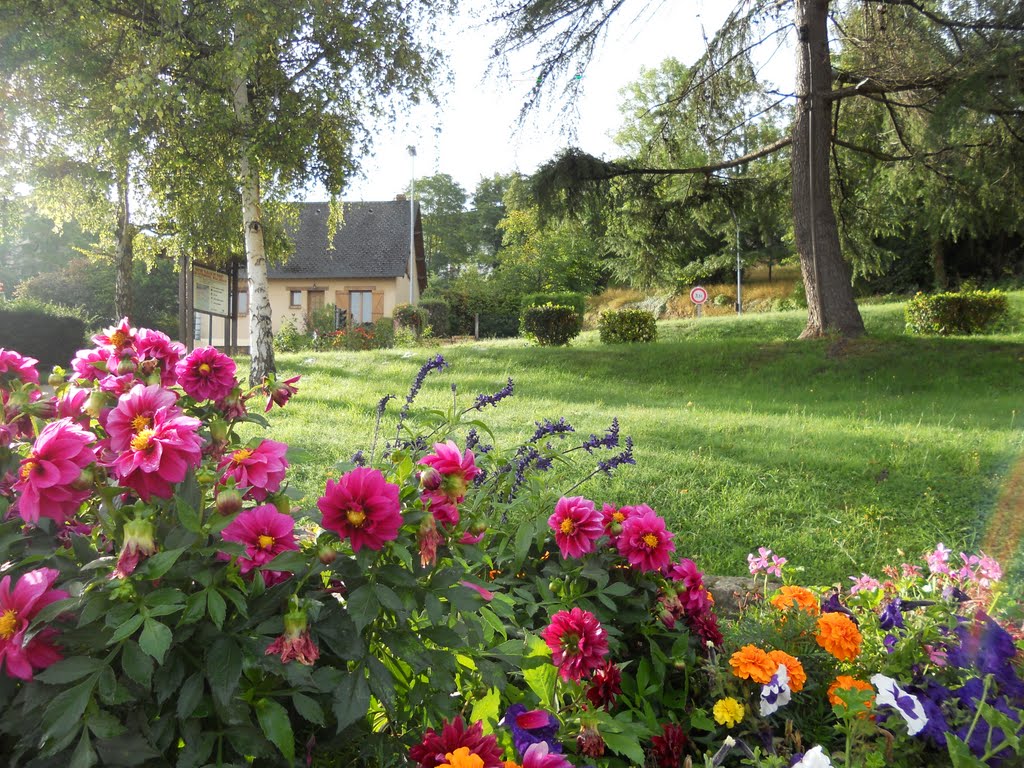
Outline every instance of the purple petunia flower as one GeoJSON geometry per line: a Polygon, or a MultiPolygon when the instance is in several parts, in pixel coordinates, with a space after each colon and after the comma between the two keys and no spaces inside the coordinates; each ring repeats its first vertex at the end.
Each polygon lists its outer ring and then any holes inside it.
{"type": "Polygon", "coordinates": [[[513,704],[506,711],[501,724],[509,728],[512,734],[513,743],[520,756],[524,755],[528,748],[537,743],[546,743],[551,753],[562,753],[563,747],[556,737],[560,726],[559,720],[551,713],[544,710],[527,710],[523,704],[513,704]]]}
{"type": "Polygon", "coordinates": [[[879,625],[881,629],[886,630],[901,629],[905,628],[902,612],[902,602],[899,598],[895,598],[887,603],[879,615],[879,625]]]}

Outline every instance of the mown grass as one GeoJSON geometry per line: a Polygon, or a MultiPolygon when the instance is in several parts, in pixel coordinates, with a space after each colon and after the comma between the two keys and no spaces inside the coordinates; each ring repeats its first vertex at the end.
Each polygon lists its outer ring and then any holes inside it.
{"type": "MultiPolygon", "coordinates": [[[[404,394],[425,357],[441,350],[452,368],[428,378],[417,405],[446,408],[454,381],[466,406],[476,394],[496,391],[510,375],[516,381],[516,396],[482,415],[505,447],[530,436],[537,420],[564,416],[585,436],[603,431],[614,416],[635,440],[637,466],[624,468],[612,478],[597,477],[579,490],[599,503],[647,503],[667,518],[676,534],[677,553],[692,557],[708,572],[739,575],[746,571],[745,555],[759,546],[768,546],[805,569],[808,583],[840,581],[863,571],[880,575],[881,565],[916,557],[940,540],[952,548],[972,549],[981,541],[1003,476],[1021,449],[1021,368],[1024,363],[1024,336],[1018,327],[1003,335],[973,338],[912,338],[902,334],[902,304],[863,307],[870,336],[853,342],[795,340],[806,320],[802,311],[660,323],[657,344],[602,346],[594,333],[585,334],[566,349],[540,349],[514,339],[428,349],[280,355],[277,367],[289,375],[301,372],[300,394],[282,411],[274,410],[271,435],[295,448],[293,483],[306,494],[305,506],[312,507],[335,463],[371,443],[375,405],[384,393],[404,394]]],[[[384,422],[392,430],[397,410],[393,402],[384,422]]],[[[1024,309],[1024,295],[1013,295],[1015,309],[1024,309]]],[[[553,480],[551,490],[564,490],[569,481],[553,480]]]]}

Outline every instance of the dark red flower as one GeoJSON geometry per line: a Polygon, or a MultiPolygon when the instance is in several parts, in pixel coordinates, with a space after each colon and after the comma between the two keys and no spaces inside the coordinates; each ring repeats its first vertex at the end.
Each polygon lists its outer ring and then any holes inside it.
{"type": "Polygon", "coordinates": [[[410,749],[410,758],[421,768],[432,768],[447,763],[446,755],[461,747],[465,747],[482,759],[485,768],[502,768],[502,752],[494,735],[483,736],[482,721],[477,721],[467,728],[461,717],[451,721],[443,720],[440,735],[432,729],[427,730],[421,743],[410,749]]]}
{"type": "Polygon", "coordinates": [[[682,727],[673,723],[664,723],[662,727],[662,736],[656,736],[651,738],[655,760],[659,768],[677,768],[681,765],[683,753],[688,741],[686,734],[682,727]]]}
{"type": "Polygon", "coordinates": [[[591,678],[591,684],[586,693],[587,697],[595,708],[604,708],[608,711],[615,702],[615,697],[622,692],[621,687],[621,671],[612,661],[606,660],[604,665],[596,670],[591,678]]]}

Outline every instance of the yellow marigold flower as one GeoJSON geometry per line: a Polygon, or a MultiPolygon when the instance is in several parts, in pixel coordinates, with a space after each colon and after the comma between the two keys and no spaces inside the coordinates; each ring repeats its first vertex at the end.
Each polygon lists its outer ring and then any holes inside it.
{"type": "Polygon", "coordinates": [[[733,697],[727,697],[716,702],[713,708],[713,713],[715,721],[721,725],[725,725],[729,728],[733,728],[742,721],[745,715],[745,706],[733,697]]]}
{"type": "Polygon", "coordinates": [[[796,658],[781,650],[773,650],[767,653],[768,657],[777,668],[780,664],[785,666],[788,674],[789,682],[789,686],[792,692],[796,693],[802,690],[807,680],[806,674],[801,662],[796,658]]]}
{"type": "Polygon", "coordinates": [[[768,683],[778,667],[778,663],[772,663],[765,651],[753,645],[746,645],[732,655],[729,662],[734,675],[742,679],[748,679],[763,685],[768,683]]]}
{"type": "Polygon", "coordinates": [[[439,764],[436,768],[484,768],[484,761],[480,756],[470,751],[469,747],[460,747],[453,752],[446,754],[447,763],[439,764]]]}
{"type": "Polygon", "coordinates": [[[811,615],[817,615],[820,611],[818,598],[808,589],[798,586],[782,586],[770,600],[771,604],[783,612],[794,606],[811,615]]]}
{"type": "Polygon", "coordinates": [[[856,625],[851,619],[844,614],[836,612],[822,614],[817,621],[818,631],[816,643],[841,661],[852,661],[860,654],[862,637],[856,625]]]}

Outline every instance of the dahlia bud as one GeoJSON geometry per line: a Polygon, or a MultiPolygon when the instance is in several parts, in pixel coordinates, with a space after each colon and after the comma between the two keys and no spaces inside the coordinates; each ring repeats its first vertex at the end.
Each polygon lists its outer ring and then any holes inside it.
{"type": "Polygon", "coordinates": [[[276,493],[268,496],[267,501],[273,505],[281,514],[291,515],[291,505],[290,500],[284,493],[276,493]]]}
{"type": "Polygon", "coordinates": [[[317,556],[320,562],[324,565],[329,565],[334,562],[337,557],[337,550],[333,547],[329,545],[318,546],[317,552],[317,556]]]}
{"type": "Polygon", "coordinates": [[[617,536],[621,535],[623,528],[620,522],[613,522],[609,527],[609,531],[613,536],[617,536]]]}
{"type": "Polygon", "coordinates": [[[120,376],[135,373],[138,367],[136,362],[130,357],[123,357],[118,363],[116,370],[116,375],[120,376]]]}
{"type": "Polygon", "coordinates": [[[218,418],[214,418],[209,425],[212,439],[217,442],[226,441],[228,433],[228,424],[222,419],[218,418]]]}
{"type": "Polygon", "coordinates": [[[66,374],[60,367],[55,367],[48,377],[47,382],[51,387],[57,387],[64,383],[66,374]]]}
{"type": "Polygon", "coordinates": [[[196,471],[196,478],[198,483],[202,486],[209,486],[214,484],[218,478],[217,473],[208,468],[202,468],[196,471]]]}
{"type": "Polygon", "coordinates": [[[110,578],[126,578],[131,575],[142,560],[154,554],[157,550],[154,538],[154,529],[152,523],[147,520],[130,520],[124,524],[124,542],[115,569],[110,578]]]}
{"type": "Polygon", "coordinates": [[[90,488],[92,488],[95,482],[95,473],[91,467],[85,467],[80,473],[78,477],[72,482],[71,486],[73,490],[84,490],[90,488]]]}
{"type": "Polygon", "coordinates": [[[442,474],[432,467],[428,467],[420,472],[419,480],[421,488],[426,491],[434,491],[441,487],[442,479],[442,474]]]}
{"type": "Polygon", "coordinates": [[[227,516],[234,514],[241,510],[243,501],[241,493],[236,488],[222,488],[216,496],[216,507],[219,514],[227,516]]]}
{"type": "Polygon", "coordinates": [[[469,528],[470,533],[477,535],[484,534],[487,530],[487,524],[481,521],[479,521],[472,524],[469,528]]]}
{"type": "Polygon", "coordinates": [[[99,419],[101,414],[104,409],[112,405],[112,397],[105,393],[99,390],[93,390],[90,394],[86,405],[84,411],[95,419],[99,419]]]}

